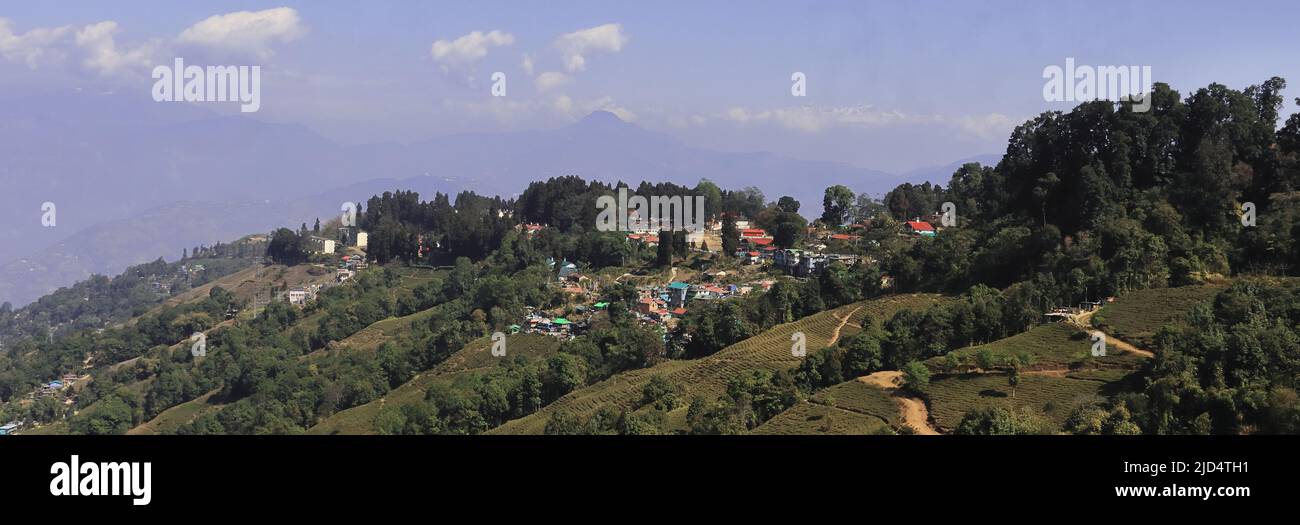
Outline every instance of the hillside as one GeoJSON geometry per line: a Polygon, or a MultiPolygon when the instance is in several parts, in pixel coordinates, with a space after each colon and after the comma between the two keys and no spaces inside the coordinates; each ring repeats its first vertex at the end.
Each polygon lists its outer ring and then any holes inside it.
{"type": "MultiPolygon", "coordinates": [[[[490,354],[491,338],[485,337],[474,341],[452,355],[434,369],[419,374],[411,380],[395,388],[382,398],[357,407],[350,408],[330,416],[308,430],[308,434],[377,434],[376,421],[383,409],[393,409],[423,401],[426,393],[433,385],[472,384],[477,374],[503,363],[503,359],[490,354]]],[[[560,345],[554,337],[530,334],[515,334],[507,337],[507,359],[522,356],[533,358],[544,358],[554,354],[560,345]]]]}
{"type": "MultiPolygon", "coordinates": [[[[932,419],[942,431],[952,431],[968,411],[997,407],[1027,411],[1044,417],[1057,432],[1075,408],[1107,398],[1124,391],[1134,391],[1137,385],[1126,382],[1150,357],[1109,346],[1106,356],[1091,356],[1092,343],[1082,328],[1065,321],[1038,326],[1021,334],[983,345],[950,352],[961,364],[953,371],[949,357],[932,358],[925,364],[937,373],[925,393],[932,419]],[[1029,355],[1029,363],[1022,366],[1020,383],[1012,388],[1000,362],[1029,355]],[[982,353],[984,359],[1000,364],[993,370],[979,370],[982,353]]],[[[1137,334],[1133,341],[1148,349],[1151,341],[1140,334],[1152,334],[1164,325],[1178,321],[1194,307],[1224,289],[1225,285],[1214,284],[1142,290],[1119,298],[1092,315],[1092,320],[1107,319],[1113,324],[1101,323],[1102,329],[1123,326],[1109,335],[1123,342],[1137,334]]]]}
{"type": "MultiPolygon", "coordinates": [[[[809,352],[828,346],[840,337],[861,330],[860,322],[868,316],[877,320],[885,318],[902,309],[920,309],[943,300],[939,295],[913,294],[887,297],[844,306],[771,328],[755,336],[723,349],[712,356],[694,360],[669,361],[649,368],[628,372],[571,393],[535,414],[509,422],[490,432],[497,434],[541,434],[551,413],[561,411],[576,414],[590,414],[603,407],[612,406],[630,410],[637,410],[645,384],[653,377],[662,377],[684,389],[686,398],[697,396],[716,396],[722,393],[728,379],[740,373],[756,369],[776,370],[793,368],[801,361],[791,354],[791,336],[796,332],[804,332],[809,352]]],[[[685,406],[669,416],[670,420],[684,417],[685,406]]]]}

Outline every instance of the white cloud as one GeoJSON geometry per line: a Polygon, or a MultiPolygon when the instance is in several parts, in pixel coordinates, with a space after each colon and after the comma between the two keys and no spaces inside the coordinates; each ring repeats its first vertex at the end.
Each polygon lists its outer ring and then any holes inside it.
{"type": "Polygon", "coordinates": [[[490,47],[508,46],[514,43],[514,35],[497,30],[493,30],[486,33],[479,31],[474,31],[450,41],[446,40],[437,40],[432,44],[430,53],[434,60],[440,64],[445,73],[452,69],[472,64],[487,55],[490,47]]]}
{"type": "Polygon", "coordinates": [[[479,117],[487,116],[507,125],[518,125],[524,123],[543,125],[554,122],[556,118],[566,121],[574,121],[598,110],[610,111],[624,121],[633,122],[638,119],[638,114],[616,103],[612,98],[607,96],[589,100],[576,100],[566,94],[558,94],[552,97],[542,97],[529,99],[502,97],[486,97],[475,100],[447,100],[443,102],[444,107],[455,112],[479,117]]]}
{"type": "Polygon", "coordinates": [[[900,125],[940,125],[950,127],[978,138],[993,138],[1004,135],[1015,126],[1015,120],[1001,114],[950,116],[932,114],[928,115],[910,114],[895,110],[876,110],[868,106],[845,106],[825,107],[800,106],[757,110],[741,107],[734,107],[714,117],[742,125],[770,122],[792,130],[808,133],[816,133],[832,127],[884,127],[900,125]]]}
{"type": "Polygon", "coordinates": [[[250,54],[260,59],[266,59],[273,55],[271,44],[278,42],[288,42],[303,37],[307,32],[296,10],[288,7],[281,7],[254,12],[242,11],[212,16],[191,26],[180,33],[177,39],[180,43],[198,45],[214,49],[250,54]]]}
{"type": "Polygon", "coordinates": [[[545,92],[562,86],[570,82],[572,78],[564,73],[549,71],[538,75],[535,80],[538,92],[545,92]]]}
{"type": "Polygon", "coordinates": [[[612,23],[580,30],[562,35],[557,38],[555,45],[561,51],[566,69],[570,72],[577,72],[584,71],[586,66],[586,56],[594,52],[605,52],[618,53],[628,41],[621,24],[612,23]]]}
{"type": "Polygon", "coordinates": [[[570,114],[573,110],[573,101],[568,95],[560,95],[554,99],[553,105],[554,109],[561,113],[570,114]]]}
{"type": "Polygon", "coordinates": [[[34,28],[20,35],[14,31],[12,21],[6,18],[0,17],[0,56],[7,60],[24,62],[30,69],[35,69],[43,63],[52,62],[61,62],[65,54],[56,46],[74,31],[73,26],[66,26],[51,28],[34,28]]]}
{"type": "Polygon", "coordinates": [[[157,42],[148,43],[124,50],[119,50],[113,37],[119,30],[118,23],[111,21],[105,21],[86,26],[75,34],[75,44],[85,53],[81,63],[88,69],[102,75],[108,75],[137,68],[147,68],[154,62],[153,55],[157,48],[157,42]]]}
{"type": "Polygon", "coordinates": [[[524,70],[526,74],[530,76],[534,74],[534,70],[535,64],[533,57],[528,54],[523,54],[522,57],[521,66],[524,70]]]}
{"type": "Polygon", "coordinates": [[[14,33],[12,21],[0,17],[0,56],[7,60],[22,62],[33,70],[42,66],[63,64],[69,56],[79,58],[76,63],[88,71],[103,76],[142,70],[149,67],[160,45],[159,41],[155,40],[135,46],[119,46],[115,40],[115,34],[120,30],[116,21],[102,21],[78,28],[70,25],[51,28],[34,28],[23,34],[14,33]]]}
{"type": "Polygon", "coordinates": [[[978,138],[985,139],[999,138],[1009,136],[1019,122],[999,112],[980,116],[963,116],[956,120],[957,127],[963,131],[978,138]]]}

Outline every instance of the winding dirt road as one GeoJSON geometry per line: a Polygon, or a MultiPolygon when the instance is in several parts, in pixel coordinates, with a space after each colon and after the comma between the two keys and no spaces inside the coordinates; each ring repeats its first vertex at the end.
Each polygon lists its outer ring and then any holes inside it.
{"type": "Polygon", "coordinates": [[[941,435],[929,423],[928,409],[922,400],[904,395],[899,391],[902,381],[902,371],[882,371],[857,378],[858,381],[884,389],[888,392],[898,405],[903,422],[914,430],[917,435],[941,435]]]}
{"type": "MultiPolygon", "coordinates": [[[[1108,347],[1115,347],[1125,352],[1139,355],[1148,358],[1154,358],[1155,354],[1151,351],[1139,348],[1127,342],[1114,337],[1109,334],[1105,334],[1106,343],[1108,347]]],[[[1098,310],[1088,312],[1076,315],[1070,317],[1071,324],[1080,329],[1090,333],[1095,329],[1090,324],[1090,319],[1098,310]]]]}
{"type": "Polygon", "coordinates": [[[834,346],[840,336],[842,330],[855,313],[856,314],[863,306],[859,306],[850,312],[842,319],[841,318],[839,325],[832,331],[832,336],[826,346],[834,346]]]}

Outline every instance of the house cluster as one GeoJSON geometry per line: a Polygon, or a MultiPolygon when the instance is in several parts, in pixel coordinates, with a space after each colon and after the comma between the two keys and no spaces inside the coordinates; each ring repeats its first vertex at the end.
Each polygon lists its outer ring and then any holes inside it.
{"type": "MultiPolygon", "coordinates": [[[[665,230],[682,231],[680,225],[674,225],[671,220],[653,217],[646,220],[641,220],[635,211],[629,211],[626,225],[630,231],[626,234],[627,241],[640,243],[650,246],[657,246],[659,242],[658,231],[665,230]]],[[[685,229],[685,241],[688,246],[701,246],[704,242],[705,230],[692,231],[685,229]]],[[[705,224],[705,229],[709,229],[710,225],[705,224]]]]}
{"type": "Polygon", "coordinates": [[[715,300],[743,296],[757,288],[768,289],[774,284],[774,280],[764,280],[744,284],[690,283],[679,281],[672,282],[665,286],[638,286],[638,300],[632,310],[644,324],[661,324],[671,329],[676,320],[686,315],[689,303],[700,300],[715,300]]]}
{"type": "MultiPolygon", "coordinates": [[[[530,333],[548,335],[565,339],[571,339],[585,332],[589,323],[584,319],[576,322],[562,316],[548,316],[543,312],[530,307],[523,325],[517,324],[509,326],[511,333],[530,333]]],[[[606,308],[608,303],[603,303],[606,308]]]]}
{"type": "MultiPolygon", "coordinates": [[[[40,385],[34,390],[27,395],[29,399],[37,399],[56,396],[73,386],[77,382],[88,378],[90,376],[80,376],[70,373],[68,374],[63,374],[60,379],[56,379],[40,385]]],[[[64,396],[64,405],[72,405],[76,399],[75,395],[68,394],[64,396]]]]}
{"type": "Polygon", "coordinates": [[[352,255],[345,255],[340,258],[337,264],[336,277],[335,282],[342,283],[354,277],[357,271],[368,268],[367,257],[363,254],[354,254],[352,255]]]}
{"type": "Polygon", "coordinates": [[[772,258],[773,266],[797,277],[807,277],[819,275],[823,271],[833,262],[838,262],[848,266],[858,263],[859,256],[850,254],[827,254],[809,250],[791,249],[784,249],[775,251],[772,258]]]}
{"type": "MultiPolygon", "coordinates": [[[[574,263],[564,260],[557,271],[557,279],[554,284],[572,300],[580,302],[591,298],[598,288],[596,281],[580,272],[574,263]]],[[[555,264],[554,259],[548,259],[548,265],[554,268],[555,264]]]]}
{"type": "Polygon", "coordinates": [[[189,278],[194,277],[206,270],[204,264],[183,264],[178,267],[177,272],[180,277],[189,278]]]}

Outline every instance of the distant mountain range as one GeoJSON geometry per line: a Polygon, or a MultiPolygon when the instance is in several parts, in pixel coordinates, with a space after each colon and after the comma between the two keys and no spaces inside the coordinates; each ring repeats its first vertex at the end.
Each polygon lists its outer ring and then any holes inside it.
{"type": "Polygon", "coordinates": [[[803,201],[805,213],[819,214],[823,188],[837,183],[878,195],[907,180],[945,182],[959,163],[896,175],[841,163],[799,160],[763,152],[728,153],[692,148],[671,137],[626,122],[601,110],[565,127],[548,130],[450,135],[410,144],[383,143],[354,146],[339,145],[299,125],[267,123],[239,116],[218,116],[201,108],[115,95],[68,93],[8,101],[0,105],[0,182],[0,218],[6,225],[0,236],[0,299],[18,306],[95,273],[113,275],[127,266],[159,258],[175,259],[185,247],[231,240],[243,235],[335,216],[342,203],[397,189],[454,194],[464,189],[509,197],[523,190],[530,181],[571,174],[611,182],[669,181],[690,186],[706,177],[724,188],[759,187],[771,201],[786,194],[803,201]],[[57,205],[57,226],[41,226],[41,204],[48,201],[57,205]]]}

